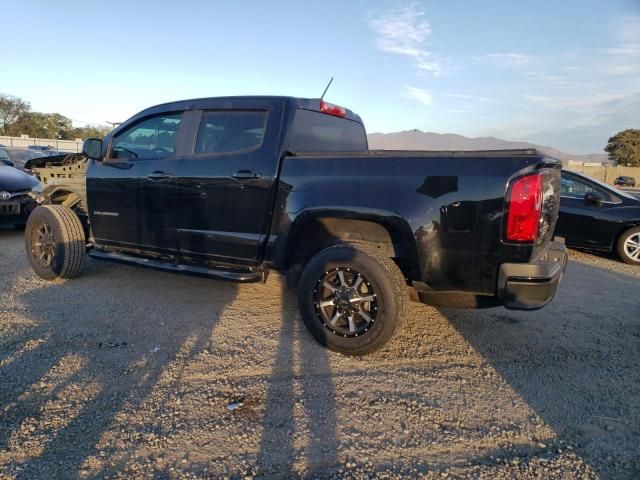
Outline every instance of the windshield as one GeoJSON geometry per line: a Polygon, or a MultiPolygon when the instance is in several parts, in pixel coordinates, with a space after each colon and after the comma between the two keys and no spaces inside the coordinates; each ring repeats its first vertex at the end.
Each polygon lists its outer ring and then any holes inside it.
{"type": "Polygon", "coordinates": [[[43,156],[42,152],[40,152],[24,148],[4,148],[3,150],[7,153],[11,161],[13,161],[16,167],[22,169],[27,161],[35,158],[39,158],[43,156]]]}
{"type": "Polygon", "coordinates": [[[9,155],[10,158],[15,161],[20,161],[24,162],[31,159],[36,158],[43,156],[41,152],[35,151],[28,149],[20,149],[17,148],[13,149],[5,149],[9,155]]]}

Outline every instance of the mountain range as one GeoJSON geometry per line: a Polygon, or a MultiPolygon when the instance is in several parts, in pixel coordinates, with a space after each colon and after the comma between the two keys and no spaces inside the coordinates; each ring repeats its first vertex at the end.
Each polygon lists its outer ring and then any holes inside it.
{"type": "Polygon", "coordinates": [[[381,149],[388,150],[492,150],[534,148],[548,155],[565,161],[588,162],[603,162],[607,160],[607,155],[598,153],[580,155],[570,154],[548,146],[537,145],[532,143],[519,141],[509,141],[493,137],[483,137],[471,138],[455,134],[442,134],[417,130],[410,130],[392,133],[373,133],[368,135],[369,146],[371,150],[381,149]]]}

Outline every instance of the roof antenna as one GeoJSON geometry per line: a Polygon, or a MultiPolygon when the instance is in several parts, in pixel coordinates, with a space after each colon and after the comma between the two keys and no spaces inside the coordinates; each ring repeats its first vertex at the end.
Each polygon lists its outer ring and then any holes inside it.
{"type": "Polygon", "coordinates": [[[333,81],[334,77],[331,77],[331,78],[324,91],[321,97],[320,96],[320,100],[324,100],[323,99],[326,93],[333,81]]]}

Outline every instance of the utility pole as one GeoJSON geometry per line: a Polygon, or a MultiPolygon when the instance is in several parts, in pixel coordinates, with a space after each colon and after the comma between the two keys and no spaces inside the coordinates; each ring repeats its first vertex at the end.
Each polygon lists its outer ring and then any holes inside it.
{"type": "Polygon", "coordinates": [[[122,124],[124,122],[114,122],[106,121],[106,123],[112,126],[112,130],[113,129],[122,124]]]}

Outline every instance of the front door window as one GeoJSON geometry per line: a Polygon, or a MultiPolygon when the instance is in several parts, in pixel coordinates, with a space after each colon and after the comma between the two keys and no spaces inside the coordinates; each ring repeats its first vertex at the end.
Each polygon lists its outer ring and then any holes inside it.
{"type": "Polygon", "coordinates": [[[176,114],[167,114],[146,118],[123,132],[118,134],[113,141],[109,158],[114,159],[141,160],[168,158],[173,155],[175,150],[177,132],[182,118],[182,113],[176,114]]]}

